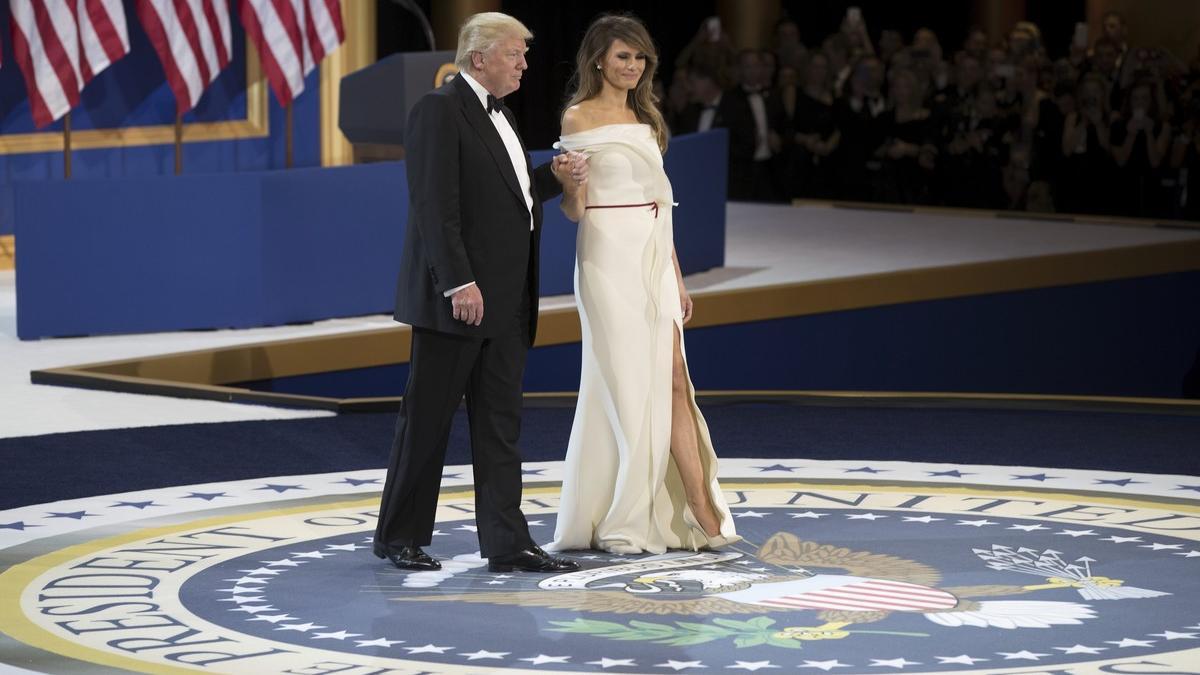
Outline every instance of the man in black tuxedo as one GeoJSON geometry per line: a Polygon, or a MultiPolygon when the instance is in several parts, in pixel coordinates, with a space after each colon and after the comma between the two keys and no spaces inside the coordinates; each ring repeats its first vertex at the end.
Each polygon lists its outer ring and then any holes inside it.
{"type": "Polygon", "coordinates": [[[476,496],[476,522],[481,551],[492,571],[571,571],[579,568],[576,562],[548,555],[534,544],[520,508],[522,481],[518,442],[522,401],[522,377],[528,348],[532,345],[538,317],[538,252],[543,200],[580,187],[586,179],[586,163],[580,154],[562,155],[532,171],[513,116],[500,100],[520,87],[530,31],[516,19],[496,12],[473,15],[461,28],[456,59],[461,74],[423,97],[412,108],[405,133],[410,206],[394,318],[412,326],[410,372],[399,418],[374,541],[374,554],[403,569],[438,570],[441,564],[422,550],[431,540],[451,420],[465,394],[469,418],[476,496]]]}
{"type": "Polygon", "coordinates": [[[672,132],[676,134],[695,133],[726,126],[722,109],[722,92],[717,75],[710,67],[700,64],[689,66],[687,71],[688,83],[691,94],[691,103],[682,111],[672,132]]]}
{"type": "Polygon", "coordinates": [[[725,125],[729,130],[729,199],[741,201],[775,201],[774,181],[770,166],[775,153],[778,136],[768,105],[769,91],[766,64],[761,53],[753,50],[741,50],[738,59],[738,84],[722,95],[721,110],[725,125]]]}

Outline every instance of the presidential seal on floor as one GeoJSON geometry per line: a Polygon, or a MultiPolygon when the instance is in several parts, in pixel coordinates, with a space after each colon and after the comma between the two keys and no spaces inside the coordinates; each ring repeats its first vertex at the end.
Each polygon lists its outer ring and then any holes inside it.
{"type": "MultiPolygon", "coordinates": [[[[448,469],[431,552],[443,562],[441,571],[403,571],[381,563],[370,554],[381,471],[318,475],[167,489],[18,509],[3,514],[5,571],[0,577],[4,663],[64,673],[94,664],[130,671],[406,673],[504,670],[637,672],[812,671],[849,673],[1172,672],[1200,664],[1200,519],[1195,486],[1174,477],[1084,471],[889,463],[790,462],[724,461],[723,485],[744,542],[722,549],[624,556],[592,551],[567,552],[583,569],[559,575],[489,573],[478,553],[468,470],[448,469]]],[[[557,462],[528,469],[524,508],[536,538],[553,532],[558,499],[557,462]]]]}

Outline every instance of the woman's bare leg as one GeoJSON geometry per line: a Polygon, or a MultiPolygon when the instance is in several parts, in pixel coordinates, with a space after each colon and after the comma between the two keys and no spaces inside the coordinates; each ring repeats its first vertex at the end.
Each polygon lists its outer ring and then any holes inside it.
{"type": "Polygon", "coordinates": [[[688,504],[698,523],[710,537],[720,534],[720,519],[713,506],[700,454],[696,424],[692,411],[686,372],[681,350],[679,333],[677,328],[674,332],[672,401],[671,453],[682,479],[688,504]]]}

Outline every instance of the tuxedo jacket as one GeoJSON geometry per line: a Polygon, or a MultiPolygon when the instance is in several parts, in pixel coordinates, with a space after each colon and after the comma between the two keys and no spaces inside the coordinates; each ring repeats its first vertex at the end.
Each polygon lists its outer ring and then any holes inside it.
{"type": "MultiPolygon", "coordinates": [[[[691,103],[681,111],[676,122],[676,127],[672,131],[676,134],[697,133],[705,107],[698,103],[691,103]]],[[[715,109],[710,129],[728,127],[725,118],[723,100],[715,109]]]]}
{"type": "MultiPolygon", "coordinates": [[[[414,326],[467,337],[488,338],[510,329],[526,293],[529,298],[529,339],[531,343],[536,332],[538,309],[538,261],[543,201],[562,192],[547,163],[533,170],[525,151],[525,164],[530,170],[533,227],[509,154],[473,89],[460,75],[452,81],[422,96],[411,109],[405,132],[407,175],[410,202],[395,305],[395,319],[414,326]],[[444,292],[474,281],[483,296],[484,318],[477,327],[453,319],[451,301],[444,292]]],[[[515,131],[517,127],[511,111],[503,107],[502,112],[515,131]]]]}
{"type": "MultiPolygon", "coordinates": [[[[752,161],[757,147],[757,135],[755,121],[748,94],[739,85],[723,92],[720,107],[720,113],[729,131],[729,153],[731,160],[752,161]]],[[[773,125],[770,117],[769,98],[764,90],[763,95],[765,107],[768,112],[768,130],[773,125]]]]}

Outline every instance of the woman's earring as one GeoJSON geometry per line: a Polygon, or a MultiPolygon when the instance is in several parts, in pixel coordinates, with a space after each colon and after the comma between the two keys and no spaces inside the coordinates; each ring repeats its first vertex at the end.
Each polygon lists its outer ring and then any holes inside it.
{"type": "Polygon", "coordinates": [[[597,64],[596,67],[597,70],[601,70],[602,68],[603,67],[599,64],[597,64]]]}

